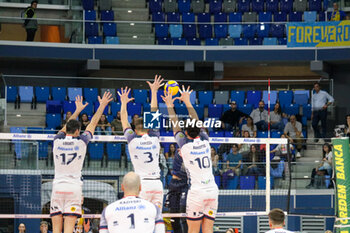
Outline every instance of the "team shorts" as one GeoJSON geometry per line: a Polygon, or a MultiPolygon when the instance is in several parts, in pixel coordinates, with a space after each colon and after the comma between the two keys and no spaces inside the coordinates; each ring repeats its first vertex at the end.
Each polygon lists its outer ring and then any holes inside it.
{"type": "Polygon", "coordinates": [[[149,201],[154,204],[161,209],[162,209],[163,205],[163,186],[162,182],[158,179],[152,180],[143,179],[142,181],[141,179],[141,191],[139,196],[143,199],[149,201]]]}
{"type": "Polygon", "coordinates": [[[207,218],[211,220],[215,220],[216,212],[217,214],[218,202],[218,189],[214,187],[213,188],[205,189],[195,189],[191,188],[188,192],[187,199],[186,211],[188,220],[192,220],[194,221],[203,219],[203,217],[207,218]]]}
{"type": "Polygon", "coordinates": [[[51,199],[50,212],[50,217],[61,214],[64,216],[74,216],[81,217],[82,212],[81,208],[82,202],[82,186],[75,184],[60,183],[56,184],[53,184],[51,199]]]}

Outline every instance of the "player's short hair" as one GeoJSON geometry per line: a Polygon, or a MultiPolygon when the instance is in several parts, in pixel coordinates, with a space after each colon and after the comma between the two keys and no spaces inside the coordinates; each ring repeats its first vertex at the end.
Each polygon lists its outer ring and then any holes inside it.
{"type": "Polygon", "coordinates": [[[145,130],[143,123],[143,118],[137,118],[136,120],[135,118],[134,125],[136,130],[141,131],[145,130]]]}
{"type": "Polygon", "coordinates": [[[283,210],[276,208],[274,209],[273,209],[269,212],[268,217],[269,215],[269,219],[273,225],[283,225],[285,219],[285,215],[283,211],[283,210]]]}
{"type": "Polygon", "coordinates": [[[195,138],[200,134],[201,128],[197,127],[197,121],[196,119],[195,124],[187,124],[185,128],[185,132],[187,132],[187,135],[192,138],[195,138]]]}
{"type": "Polygon", "coordinates": [[[77,131],[75,130],[80,130],[81,128],[81,123],[78,121],[74,119],[70,120],[69,120],[66,125],[66,130],[68,134],[73,134],[77,131]]]}

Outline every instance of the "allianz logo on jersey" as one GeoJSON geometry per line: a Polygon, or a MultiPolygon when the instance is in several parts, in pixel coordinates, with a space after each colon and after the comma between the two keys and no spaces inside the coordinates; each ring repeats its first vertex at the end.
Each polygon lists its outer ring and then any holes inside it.
{"type": "MultiPolygon", "coordinates": [[[[193,119],[178,120],[177,122],[173,122],[168,119],[171,118],[167,115],[164,115],[158,111],[156,112],[144,112],[144,118],[143,116],[144,122],[143,122],[145,130],[146,129],[156,129],[165,128],[171,128],[174,126],[178,126],[181,128],[192,127],[196,126],[199,128],[221,128],[221,121],[214,118],[208,118],[207,120],[203,121],[196,121],[193,119]]],[[[185,116],[188,117],[190,116],[185,116]]]]}

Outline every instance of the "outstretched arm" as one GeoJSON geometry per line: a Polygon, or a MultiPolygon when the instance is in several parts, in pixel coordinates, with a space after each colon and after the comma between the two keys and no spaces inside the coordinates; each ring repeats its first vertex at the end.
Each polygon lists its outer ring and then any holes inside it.
{"type": "Polygon", "coordinates": [[[183,101],[187,108],[189,114],[192,119],[199,120],[198,116],[194,108],[191,103],[190,98],[190,94],[191,94],[193,90],[190,90],[190,86],[187,87],[187,91],[184,86],[183,84],[182,87],[182,92],[180,89],[181,96],[179,97],[174,98],[183,101]]]}
{"type": "Polygon", "coordinates": [[[100,104],[99,107],[93,116],[90,123],[89,124],[86,129],[86,131],[89,131],[93,136],[96,127],[102,115],[104,110],[113,99],[112,96],[113,95],[109,92],[105,92],[102,98],[100,97],[98,97],[99,103],[100,104]]]}
{"type": "Polygon", "coordinates": [[[121,92],[118,91],[118,95],[120,96],[121,104],[121,112],[120,110],[121,116],[121,121],[123,129],[124,132],[127,128],[130,128],[130,123],[129,125],[128,119],[127,104],[131,101],[135,99],[133,98],[129,98],[128,96],[131,90],[131,89],[127,87],[123,88],[125,89],[121,88],[121,92]]]}
{"type": "Polygon", "coordinates": [[[174,136],[177,132],[181,131],[181,128],[179,126],[178,118],[176,114],[174,109],[174,105],[173,103],[175,99],[173,99],[172,95],[169,93],[165,92],[163,97],[162,98],[164,101],[167,107],[168,112],[169,116],[170,119],[172,124],[174,136]]]}
{"type": "MultiPolygon", "coordinates": [[[[66,122],[67,122],[72,119],[76,119],[83,110],[88,104],[88,103],[83,104],[83,97],[82,97],[78,95],[75,99],[76,99],[75,103],[76,107],[76,109],[74,113],[72,115],[66,122]]],[[[64,132],[65,134],[66,132],[66,125],[64,125],[64,126],[60,131],[64,132]]]]}
{"type": "Polygon", "coordinates": [[[151,92],[151,112],[154,112],[158,110],[158,106],[157,93],[159,88],[165,84],[162,84],[163,80],[160,75],[155,75],[154,82],[152,83],[148,81],[147,82],[150,88],[151,92]]]}

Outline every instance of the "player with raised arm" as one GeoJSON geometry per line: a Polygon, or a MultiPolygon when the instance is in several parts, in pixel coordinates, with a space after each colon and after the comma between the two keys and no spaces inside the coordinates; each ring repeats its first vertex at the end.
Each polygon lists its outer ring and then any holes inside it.
{"type": "MultiPolygon", "coordinates": [[[[127,86],[125,89],[121,88],[121,93],[118,92],[121,102],[121,121],[125,137],[128,143],[128,147],[134,170],[141,178],[141,183],[142,189],[140,193],[140,197],[153,203],[162,209],[163,201],[163,186],[160,178],[159,155],[160,151],[159,132],[152,129],[144,129],[143,118],[138,118],[135,122],[135,130],[132,130],[128,121],[127,104],[134,99],[128,97],[131,90],[127,86]]],[[[162,85],[162,81],[161,76],[156,75],[153,83],[147,82],[150,87],[152,95],[151,100],[151,111],[153,112],[158,110],[157,95],[158,90],[162,85]]]]}
{"type": "Polygon", "coordinates": [[[276,208],[270,211],[268,215],[269,217],[269,225],[271,230],[270,230],[265,233],[293,233],[293,232],[283,229],[283,227],[285,224],[285,215],[283,211],[283,210],[276,208]]]}
{"type": "Polygon", "coordinates": [[[102,212],[100,223],[100,233],[141,233],[139,232],[148,233],[165,233],[165,227],[160,208],[148,201],[138,197],[140,192],[142,189],[141,183],[139,175],[133,172],[129,172],[124,176],[121,187],[124,192],[124,196],[123,198],[108,205],[102,212]]]}
{"type": "Polygon", "coordinates": [[[186,91],[183,85],[180,97],[173,98],[171,94],[167,93],[162,97],[167,106],[169,115],[173,128],[175,139],[179,147],[188,176],[188,180],[190,187],[187,197],[186,211],[187,215],[188,231],[190,233],[199,233],[202,226],[202,233],[212,233],[218,204],[218,190],[212,170],[211,155],[211,148],[209,142],[209,138],[205,130],[200,128],[201,122],[190,101],[190,95],[192,91],[189,86],[186,91]],[[183,101],[186,106],[191,119],[187,119],[185,126],[184,132],[180,129],[178,118],[175,113],[173,101],[176,99],[183,101]]]}
{"type": "Polygon", "coordinates": [[[67,123],[54,138],[53,155],[55,170],[55,174],[53,182],[50,209],[50,215],[52,219],[53,229],[53,233],[61,233],[63,229],[65,233],[73,233],[74,228],[77,217],[81,217],[82,184],[83,185],[82,177],[81,173],[86,153],[87,145],[92,138],[97,124],[105,108],[112,99],[109,92],[104,94],[102,98],[98,97],[100,105],[86,129],[84,133],[80,135],[81,124],[76,119],[80,113],[89,103],[83,104],[83,98],[79,96],[76,99],[76,109],[73,115],[69,118],[67,123]]]}

